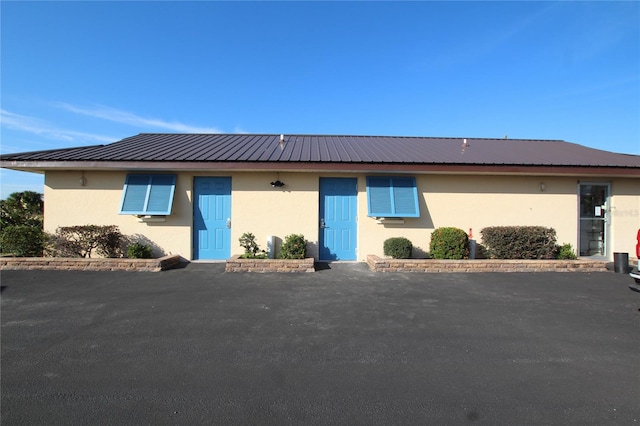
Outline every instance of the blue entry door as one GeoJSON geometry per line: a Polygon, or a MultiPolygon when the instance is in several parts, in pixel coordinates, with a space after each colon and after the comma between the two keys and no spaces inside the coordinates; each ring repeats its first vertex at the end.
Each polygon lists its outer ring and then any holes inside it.
{"type": "Polygon", "coordinates": [[[194,259],[222,260],[230,257],[231,233],[231,177],[194,177],[194,187],[193,254],[194,259]]]}
{"type": "Polygon", "coordinates": [[[357,213],[357,178],[320,178],[320,226],[319,241],[320,251],[319,256],[321,260],[356,260],[356,233],[357,227],[356,223],[357,213]]]}

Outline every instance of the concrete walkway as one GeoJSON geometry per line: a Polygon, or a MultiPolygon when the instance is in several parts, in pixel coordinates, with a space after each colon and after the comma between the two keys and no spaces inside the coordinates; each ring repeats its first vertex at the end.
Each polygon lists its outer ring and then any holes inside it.
{"type": "Polygon", "coordinates": [[[361,263],[331,264],[313,274],[272,274],[224,273],[224,264],[190,264],[186,268],[159,273],[131,272],[3,271],[1,296],[2,424],[93,424],[346,425],[475,424],[497,425],[640,424],[640,295],[627,289],[632,280],[626,275],[612,273],[456,274],[374,273],[361,263]]]}

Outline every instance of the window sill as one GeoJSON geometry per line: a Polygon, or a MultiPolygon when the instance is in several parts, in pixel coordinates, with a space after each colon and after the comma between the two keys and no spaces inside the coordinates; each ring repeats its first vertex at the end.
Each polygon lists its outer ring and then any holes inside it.
{"type": "Polygon", "coordinates": [[[137,218],[138,222],[145,223],[156,223],[165,222],[166,220],[166,216],[164,215],[137,215],[137,218]]]}
{"type": "Polygon", "coordinates": [[[404,218],[398,218],[380,217],[376,217],[376,222],[379,224],[404,224],[405,222],[404,218]]]}

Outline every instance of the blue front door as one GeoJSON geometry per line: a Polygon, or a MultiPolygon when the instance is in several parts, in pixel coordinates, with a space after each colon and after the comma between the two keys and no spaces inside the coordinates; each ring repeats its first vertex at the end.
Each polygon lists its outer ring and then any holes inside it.
{"type": "Polygon", "coordinates": [[[356,250],[357,178],[320,178],[320,242],[320,260],[356,260],[356,250]]]}
{"type": "Polygon", "coordinates": [[[230,257],[231,231],[231,177],[195,177],[194,186],[193,255],[194,259],[222,260],[230,257]]]}

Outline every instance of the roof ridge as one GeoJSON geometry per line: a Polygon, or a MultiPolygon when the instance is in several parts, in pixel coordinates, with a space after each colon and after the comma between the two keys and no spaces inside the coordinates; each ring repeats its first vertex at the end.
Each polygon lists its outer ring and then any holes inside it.
{"type": "MultiPolygon", "coordinates": [[[[276,137],[281,135],[299,137],[341,137],[364,138],[386,138],[409,139],[447,140],[461,140],[465,139],[477,141],[480,140],[487,140],[496,141],[500,140],[515,141],[538,141],[561,142],[572,143],[561,139],[518,138],[490,137],[476,137],[454,136],[428,136],[406,135],[375,135],[359,134],[359,135],[331,133],[265,133],[261,132],[257,133],[227,133],[223,132],[219,133],[187,133],[181,132],[177,133],[173,132],[142,132],[137,135],[156,135],[179,136],[197,135],[200,136],[246,136],[250,137],[271,136],[276,137]]],[[[131,138],[131,137],[123,139],[123,140],[131,138]]]]}

